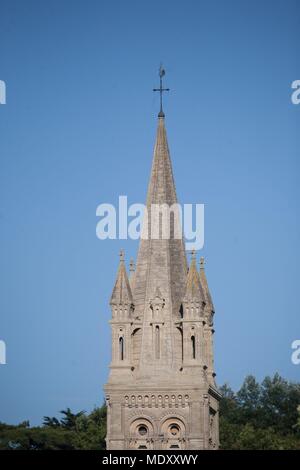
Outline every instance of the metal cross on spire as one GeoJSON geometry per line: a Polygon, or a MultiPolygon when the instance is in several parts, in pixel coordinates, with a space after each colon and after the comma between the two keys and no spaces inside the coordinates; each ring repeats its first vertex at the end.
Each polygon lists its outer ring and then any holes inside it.
{"type": "Polygon", "coordinates": [[[153,91],[159,91],[160,93],[160,111],[158,115],[158,117],[163,117],[165,116],[163,111],[162,102],[162,96],[164,91],[170,91],[170,89],[168,88],[163,88],[162,82],[162,78],[165,74],[165,71],[161,63],[159,70],[160,83],[160,87],[158,88],[154,88],[153,91]]]}

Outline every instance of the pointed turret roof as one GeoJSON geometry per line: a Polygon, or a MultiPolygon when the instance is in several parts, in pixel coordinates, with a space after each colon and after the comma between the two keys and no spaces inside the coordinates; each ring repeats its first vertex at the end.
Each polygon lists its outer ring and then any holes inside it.
{"type": "Polygon", "coordinates": [[[198,272],[197,269],[196,260],[196,256],[193,254],[190,266],[188,273],[186,286],[185,299],[186,300],[196,300],[200,301],[205,302],[205,295],[200,281],[200,277],[198,272]]]}
{"type": "Polygon", "coordinates": [[[140,242],[135,275],[134,302],[136,307],[141,313],[148,300],[154,296],[157,287],[159,287],[163,297],[169,301],[172,306],[172,310],[175,315],[179,312],[180,304],[185,291],[187,270],[186,258],[183,239],[174,239],[174,236],[167,239],[151,239],[151,223],[158,225],[158,220],[151,220],[151,206],[157,204],[166,204],[170,206],[177,203],[176,193],[165,127],[165,121],[163,116],[159,116],[158,121],[157,132],[151,174],[148,188],[147,201],[148,225],[148,239],[141,238],[140,242]]]}
{"type": "Polygon", "coordinates": [[[120,261],[116,280],[115,284],[110,301],[111,304],[133,304],[133,299],[131,289],[126,270],[124,259],[124,253],[122,250],[120,253],[120,261]]]}
{"type": "Polygon", "coordinates": [[[214,307],[208,286],[204,265],[205,265],[205,261],[204,257],[201,257],[200,260],[200,279],[201,283],[204,293],[205,299],[207,306],[209,306],[214,313],[214,310],[215,312],[214,307]]]}

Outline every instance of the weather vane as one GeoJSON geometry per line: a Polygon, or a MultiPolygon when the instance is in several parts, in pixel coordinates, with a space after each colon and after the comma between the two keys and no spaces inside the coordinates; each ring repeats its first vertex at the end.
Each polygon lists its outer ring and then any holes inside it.
{"type": "Polygon", "coordinates": [[[160,65],[159,71],[160,83],[160,87],[158,88],[154,88],[153,91],[159,91],[160,93],[160,111],[158,115],[159,117],[163,117],[165,116],[163,111],[162,104],[162,96],[164,91],[170,91],[170,89],[168,88],[163,88],[162,82],[162,78],[165,74],[165,71],[162,65],[160,65]]]}

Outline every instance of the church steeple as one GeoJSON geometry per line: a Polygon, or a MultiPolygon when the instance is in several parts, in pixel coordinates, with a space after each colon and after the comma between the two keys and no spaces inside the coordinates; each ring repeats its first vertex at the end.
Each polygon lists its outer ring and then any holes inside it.
{"type": "Polygon", "coordinates": [[[134,271],[134,262],[130,261],[130,278],[128,279],[122,250],[117,277],[111,298],[112,317],[110,321],[112,333],[112,356],[109,379],[105,387],[107,407],[107,435],[106,440],[108,449],[212,449],[218,447],[218,402],[220,397],[214,381],[213,350],[213,307],[203,267],[203,260],[198,273],[195,252],[188,270],[179,212],[165,125],[165,117],[162,104],[163,88],[162,79],[165,73],[161,66],[160,76],[160,107],[142,234],[140,239],[136,267],[134,271]]]}
{"type": "MultiPolygon", "coordinates": [[[[149,309],[149,302],[155,298],[158,289],[164,302],[160,311],[161,319],[164,323],[163,331],[165,342],[160,354],[160,362],[165,364],[170,372],[178,358],[176,359],[173,326],[172,322],[180,320],[182,300],[185,292],[187,271],[187,264],[178,211],[176,193],[165,126],[164,117],[160,116],[158,119],[157,132],[152,167],[147,196],[147,215],[144,219],[143,237],[146,233],[147,237],[141,238],[138,253],[133,294],[135,307],[135,314],[142,319],[144,323],[142,337],[140,358],[141,364],[148,364],[148,368],[156,366],[154,347],[151,338],[154,333],[151,330],[154,324],[149,324],[153,319],[153,313],[156,309],[149,309]],[[164,237],[164,224],[170,228],[169,236],[164,237]],[[169,210],[170,217],[166,216],[164,209],[169,210]]],[[[157,324],[157,328],[162,328],[157,324]]]]}
{"type": "Polygon", "coordinates": [[[144,219],[144,224],[148,238],[140,240],[135,277],[134,297],[136,307],[142,315],[146,301],[154,295],[156,288],[160,288],[162,295],[170,301],[174,316],[179,315],[180,304],[185,290],[187,270],[187,265],[183,239],[174,237],[180,232],[176,193],[165,126],[164,117],[158,117],[157,132],[152,167],[147,196],[147,211],[148,219],[144,219]],[[174,212],[171,211],[170,226],[170,238],[162,239],[162,224],[168,220],[154,211],[160,206],[174,207],[174,212]],[[152,237],[154,229],[160,227],[159,238],[152,237]]]}

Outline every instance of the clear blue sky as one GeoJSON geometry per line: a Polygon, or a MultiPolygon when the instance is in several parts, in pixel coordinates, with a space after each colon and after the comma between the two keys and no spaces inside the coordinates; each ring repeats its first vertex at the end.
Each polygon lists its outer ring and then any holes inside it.
{"type": "Polygon", "coordinates": [[[229,382],[233,388],[239,387],[246,375],[252,373],[259,379],[276,371],[291,380],[300,380],[300,367],[291,364],[291,341],[300,338],[299,294],[299,138],[300,106],[291,104],[291,82],[300,78],[299,55],[300,5],[298,0],[180,1],[68,1],[0,0],[0,78],[7,84],[7,104],[0,107],[0,238],[1,256],[0,279],[0,338],[7,343],[7,365],[0,367],[0,420],[13,423],[28,419],[33,424],[40,423],[43,415],[55,415],[65,407],[89,410],[103,401],[102,387],[107,377],[110,355],[109,300],[117,269],[119,248],[124,247],[127,257],[136,256],[137,241],[101,241],[96,238],[96,206],[103,202],[117,203],[119,195],[128,195],[129,203],[144,201],[150,171],[159,102],[152,89],[157,83],[157,67],[162,60],[167,70],[166,83],[172,90],[165,99],[166,122],[179,200],[183,203],[205,203],[205,246],[202,253],[207,259],[206,270],[216,309],[215,361],[218,383],[229,382]]]}

